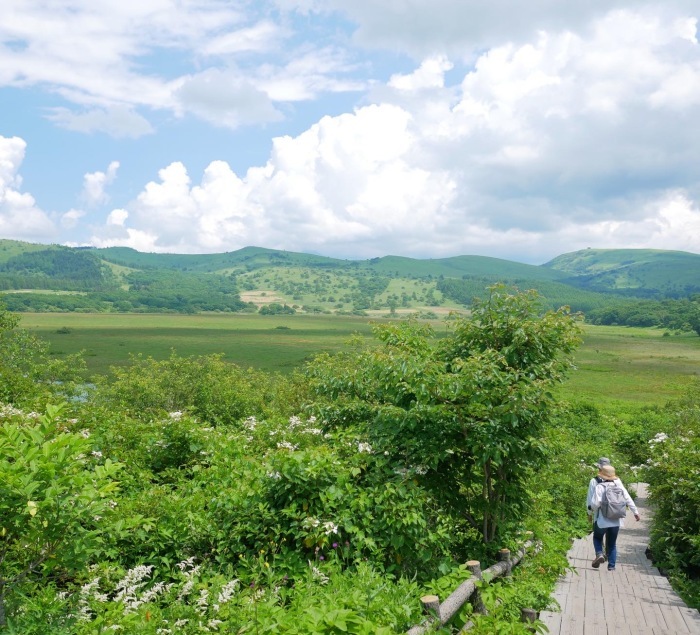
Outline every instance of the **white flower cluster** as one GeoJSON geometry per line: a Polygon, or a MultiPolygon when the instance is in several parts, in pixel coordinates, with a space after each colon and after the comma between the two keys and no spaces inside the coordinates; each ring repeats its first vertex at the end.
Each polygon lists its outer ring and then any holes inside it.
{"type": "Polygon", "coordinates": [[[302,522],[302,526],[306,529],[309,529],[316,528],[320,526],[320,520],[312,517],[308,517],[302,522]]]}
{"type": "Polygon", "coordinates": [[[121,601],[125,604],[125,613],[133,612],[143,603],[142,599],[137,595],[138,591],[146,584],[154,567],[151,565],[140,565],[128,571],[122,579],[117,583],[114,600],[118,602],[121,601]]]}
{"type": "Polygon", "coordinates": [[[226,584],[220,591],[217,599],[217,603],[213,605],[214,610],[218,613],[220,608],[220,605],[225,604],[230,601],[239,585],[239,580],[233,579],[226,584]]]}
{"type": "Polygon", "coordinates": [[[293,429],[303,424],[300,417],[296,416],[291,416],[289,419],[289,429],[293,429]]]}
{"type": "Polygon", "coordinates": [[[175,421],[179,421],[182,419],[183,413],[180,411],[176,411],[168,413],[169,418],[175,421]]]}
{"type": "Polygon", "coordinates": [[[194,579],[200,569],[200,565],[194,565],[194,556],[181,562],[176,565],[183,573],[185,578],[185,582],[178,596],[178,600],[182,601],[186,596],[190,594],[194,587],[194,579]]]}
{"type": "Polygon", "coordinates": [[[358,452],[372,454],[373,452],[372,446],[368,443],[364,442],[358,442],[358,452]]]}
{"type": "Polygon", "coordinates": [[[337,534],[338,534],[338,525],[330,521],[323,523],[324,532],[325,530],[326,535],[337,534]]]}
{"type": "Polygon", "coordinates": [[[254,416],[249,416],[251,417],[246,418],[244,422],[243,423],[244,428],[245,428],[250,431],[254,431],[256,427],[258,422],[254,416]]]}
{"type": "Polygon", "coordinates": [[[323,522],[317,518],[311,517],[306,517],[302,523],[302,527],[308,530],[315,529],[321,527],[326,535],[338,534],[339,528],[337,524],[331,521],[327,521],[323,522]]]}
{"type": "Polygon", "coordinates": [[[14,416],[19,416],[23,415],[23,411],[12,406],[11,404],[0,404],[0,417],[7,418],[14,416]]]}
{"type": "Polygon", "coordinates": [[[661,443],[667,440],[669,436],[665,433],[662,432],[655,435],[655,437],[651,439],[648,443],[653,446],[659,443],[661,443]]]}
{"type": "Polygon", "coordinates": [[[298,449],[298,446],[291,443],[287,441],[277,442],[277,448],[280,449],[287,449],[291,451],[298,449]]]}
{"type": "Polygon", "coordinates": [[[322,572],[319,568],[313,565],[311,561],[309,561],[309,566],[310,566],[313,579],[322,584],[327,584],[329,581],[329,577],[322,572]]]}

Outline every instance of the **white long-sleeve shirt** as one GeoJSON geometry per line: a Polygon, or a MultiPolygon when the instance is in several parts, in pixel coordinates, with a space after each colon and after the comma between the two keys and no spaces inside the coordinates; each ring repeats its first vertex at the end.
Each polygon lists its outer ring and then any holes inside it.
{"type": "MultiPolygon", "coordinates": [[[[604,516],[600,512],[600,508],[606,481],[595,485],[590,503],[591,511],[594,517],[595,521],[601,529],[616,526],[624,526],[623,519],[610,519],[604,516]]],[[[636,515],[638,512],[636,505],[626,489],[619,479],[615,479],[615,483],[622,487],[627,505],[632,512],[636,515]]],[[[591,480],[595,483],[595,478],[591,480]]]]}

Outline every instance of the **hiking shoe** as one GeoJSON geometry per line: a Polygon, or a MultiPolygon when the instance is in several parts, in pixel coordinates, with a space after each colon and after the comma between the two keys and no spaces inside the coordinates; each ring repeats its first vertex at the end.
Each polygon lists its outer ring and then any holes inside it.
{"type": "Polygon", "coordinates": [[[602,554],[598,554],[592,563],[592,567],[596,569],[600,567],[600,566],[604,561],[605,560],[603,555],[602,554]]]}
{"type": "Polygon", "coordinates": [[[613,572],[615,571],[615,567],[612,567],[608,566],[608,570],[609,572],[613,572]]]}

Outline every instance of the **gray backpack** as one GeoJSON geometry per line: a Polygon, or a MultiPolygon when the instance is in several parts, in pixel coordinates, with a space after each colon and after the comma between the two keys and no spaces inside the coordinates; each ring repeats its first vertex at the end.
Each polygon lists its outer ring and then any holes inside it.
{"type": "Polygon", "coordinates": [[[610,520],[615,520],[625,518],[627,505],[625,494],[622,485],[617,481],[608,482],[603,485],[603,491],[601,499],[600,511],[603,516],[610,520]]]}

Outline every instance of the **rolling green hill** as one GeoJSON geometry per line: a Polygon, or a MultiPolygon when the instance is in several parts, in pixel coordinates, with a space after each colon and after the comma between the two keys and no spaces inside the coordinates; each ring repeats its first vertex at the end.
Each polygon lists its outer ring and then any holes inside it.
{"type": "Polygon", "coordinates": [[[655,250],[612,250],[590,249],[561,255],[541,267],[485,256],[460,256],[438,259],[417,259],[393,256],[363,260],[344,260],[315,255],[253,247],[217,254],[169,254],[143,253],[123,246],[101,249],[41,245],[0,239],[0,291],[5,291],[5,302],[12,311],[99,311],[146,312],[253,311],[278,307],[280,311],[353,314],[367,311],[399,313],[446,311],[468,307],[474,297],[484,295],[488,286],[498,282],[539,291],[548,307],[568,305],[575,311],[591,312],[615,303],[644,299],[688,298],[700,292],[700,255],[683,252],[655,250]]]}
{"type": "Polygon", "coordinates": [[[620,249],[589,249],[561,255],[542,266],[568,275],[567,279],[561,281],[574,286],[592,291],[644,298],[681,298],[700,293],[700,255],[679,251],[620,249]]]}

